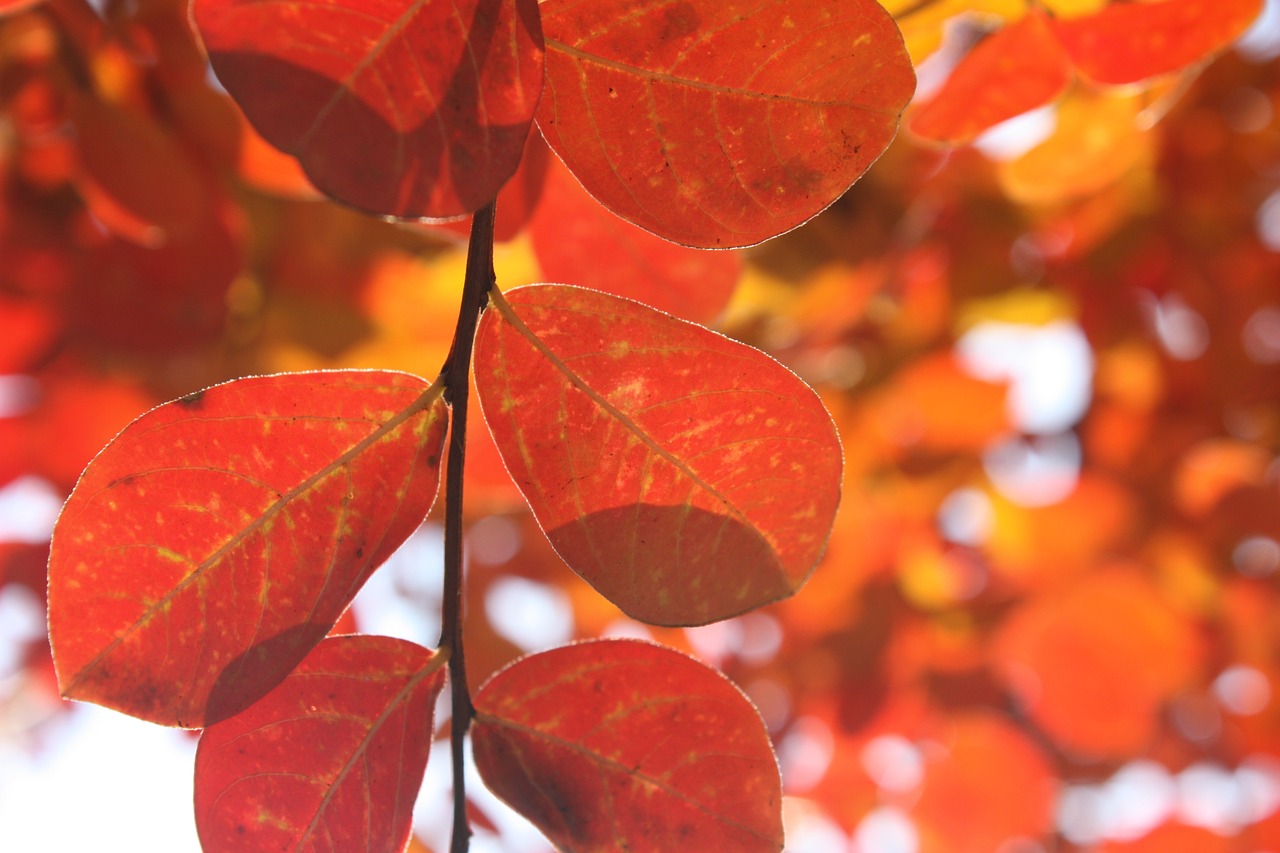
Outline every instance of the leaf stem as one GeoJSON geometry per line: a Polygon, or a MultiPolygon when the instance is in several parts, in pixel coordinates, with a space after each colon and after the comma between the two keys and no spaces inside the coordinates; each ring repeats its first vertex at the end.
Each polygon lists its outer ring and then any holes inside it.
{"type": "Polygon", "coordinates": [[[446,479],[443,609],[440,648],[450,650],[448,665],[452,712],[450,735],[454,808],[451,853],[467,853],[471,833],[467,818],[464,770],[464,738],[474,714],[467,682],[462,634],[463,598],[462,519],[467,413],[469,399],[471,355],[478,318],[488,304],[489,293],[494,284],[493,253],[495,204],[491,203],[475,213],[472,224],[460,310],[450,351],[441,370],[445,399],[451,406],[451,414],[446,479]]]}

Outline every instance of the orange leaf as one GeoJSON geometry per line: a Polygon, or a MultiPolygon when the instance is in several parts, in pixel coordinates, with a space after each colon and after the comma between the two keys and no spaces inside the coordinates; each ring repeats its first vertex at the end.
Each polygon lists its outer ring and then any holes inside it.
{"type": "Polygon", "coordinates": [[[1147,583],[1131,574],[1098,572],[1065,591],[1056,591],[1021,608],[1006,624],[993,649],[999,671],[1038,724],[1063,747],[1091,756],[1126,756],[1140,751],[1153,737],[1162,704],[1194,679],[1203,650],[1191,625],[1163,603],[1147,583]]]}
{"type": "Polygon", "coordinates": [[[44,1],[42,0],[0,0],[0,17],[7,15],[14,14],[25,9],[35,6],[44,1]]]}
{"type": "Polygon", "coordinates": [[[518,165],[541,89],[543,69],[542,44],[536,0],[406,0],[373,6],[358,0],[258,2],[254,0],[197,0],[192,10],[215,72],[257,129],[270,143],[297,156],[315,187],[341,201],[371,213],[400,216],[454,216],[472,212],[492,200],[518,165]]]}
{"type": "Polygon", "coordinates": [[[559,162],[555,162],[544,192],[531,223],[532,244],[545,280],[574,284],[633,299],[695,322],[714,322],[729,302],[742,270],[738,252],[708,252],[672,244],[626,222],[603,209],[559,162]]]}
{"type": "Polygon", "coordinates": [[[439,387],[405,374],[354,371],[253,377],[220,385],[161,406],[133,422],[89,465],[58,519],[49,569],[50,632],[62,693],[170,726],[200,727],[237,713],[276,685],[329,630],[368,576],[417,527],[434,501],[446,414],[439,387]]]}
{"type": "Polygon", "coordinates": [[[195,766],[195,818],[204,853],[247,853],[288,850],[400,853],[411,831],[412,807],[420,788],[432,741],[435,700],[444,682],[444,658],[409,642],[384,637],[350,636],[328,639],[319,644],[281,684],[241,714],[208,728],[200,737],[195,766]]]}
{"type": "Polygon", "coordinates": [[[32,298],[23,298],[14,294],[0,292],[0,375],[9,375],[25,372],[50,351],[63,321],[49,301],[32,298]]]}
{"type": "Polygon", "coordinates": [[[155,405],[157,401],[135,380],[84,368],[68,358],[37,374],[32,407],[17,418],[0,418],[0,483],[23,474],[32,474],[49,479],[63,492],[70,491],[81,472],[103,445],[141,412],[155,405]]]}
{"type": "Polygon", "coordinates": [[[565,853],[657,853],[699,850],[762,853],[782,848],[780,779],[768,736],[755,708],[729,680],[702,664],[666,647],[628,639],[577,644],[524,658],[492,677],[476,694],[475,761],[488,787],[533,822],[565,853]]]}
{"type": "Polygon", "coordinates": [[[986,853],[999,849],[1004,842],[1017,837],[1041,837],[1052,828],[1055,788],[1054,775],[1047,759],[1026,736],[1004,720],[988,713],[964,715],[955,720],[945,755],[927,767],[921,794],[911,813],[920,829],[922,853],[986,853]]]}
{"type": "Polygon", "coordinates": [[[932,451],[955,452],[978,451],[1009,429],[1009,420],[1006,404],[1007,390],[1004,385],[973,377],[949,352],[920,356],[900,370],[886,386],[877,393],[867,408],[866,420],[875,434],[895,449],[922,447],[932,451]]]}
{"type": "Polygon", "coordinates": [[[952,144],[964,144],[997,124],[1054,100],[1066,89],[1071,73],[1069,60],[1054,36],[1043,13],[1033,9],[1026,16],[983,40],[959,64],[939,91],[915,111],[909,120],[909,129],[919,137],[952,144]]]}
{"type": "Polygon", "coordinates": [[[1263,3],[1257,0],[1163,0],[1159,2],[1113,3],[1095,14],[1053,22],[1054,32],[1079,71],[1096,82],[1107,84],[1129,84],[1174,71],[1211,56],[1235,40],[1261,12],[1263,3]]]}
{"type": "Polygon", "coordinates": [[[1153,158],[1155,135],[1143,129],[1140,116],[1145,106],[1142,97],[1078,88],[1059,103],[1056,128],[1051,136],[1017,158],[999,163],[998,176],[1006,195],[1023,204],[1050,204],[1097,193],[1118,182],[1127,175],[1149,168],[1153,158]]]}
{"type": "Polygon", "coordinates": [[[641,305],[592,291],[557,284],[515,289],[483,317],[476,341],[476,382],[483,411],[503,458],[553,545],[571,567],[629,615],[659,625],[690,625],[719,620],[788,596],[804,582],[823,551],[839,498],[842,457],[836,431],[820,400],[801,380],[759,351],[641,305]]]}
{"type": "Polygon", "coordinates": [[[1103,842],[1095,848],[1096,853],[1227,853],[1240,847],[1231,839],[1215,831],[1202,827],[1195,827],[1177,823],[1165,823],[1138,839],[1122,841],[1111,840],[1103,842]]]}
{"type": "Polygon", "coordinates": [[[595,198],[622,217],[668,240],[692,246],[719,248],[752,245],[798,226],[836,200],[871,164],[893,139],[901,113],[914,90],[914,74],[896,24],[875,0],[846,0],[834,6],[824,0],[643,0],[546,0],[541,6],[547,42],[547,90],[538,109],[538,124],[551,146],[595,198]]]}

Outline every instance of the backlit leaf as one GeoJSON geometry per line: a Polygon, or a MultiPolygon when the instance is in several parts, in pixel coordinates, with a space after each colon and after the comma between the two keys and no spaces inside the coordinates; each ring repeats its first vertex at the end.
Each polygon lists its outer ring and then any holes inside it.
{"type": "MultiPolygon", "coordinates": [[[[503,186],[497,198],[494,236],[496,241],[506,242],[514,239],[523,232],[542,193],[549,167],[553,158],[541,134],[534,130],[528,135],[518,169],[503,186]]],[[[420,227],[429,233],[444,234],[466,241],[471,234],[472,216],[462,218],[420,223],[420,227]]]]}
{"type": "Polygon", "coordinates": [[[254,0],[195,0],[193,14],[219,78],[263,136],[274,145],[297,156],[316,187],[349,205],[374,213],[401,216],[452,216],[471,212],[492,200],[517,166],[540,93],[543,72],[542,43],[536,0],[394,0],[376,4],[347,0],[260,2],[254,0]]]}
{"type": "Polygon", "coordinates": [[[1039,727],[1062,746],[1085,756],[1124,756],[1138,751],[1152,739],[1161,706],[1192,681],[1204,651],[1191,623],[1162,601],[1153,587],[1130,572],[1096,572],[1081,582],[1023,606],[1008,620],[991,650],[997,669],[1039,727]]]}
{"type": "Polygon", "coordinates": [[[152,355],[190,349],[220,339],[226,328],[228,308],[227,289],[243,268],[242,226],[237,209],[223,199],[205,211],[190,230],[171,232],[154,248],[121,238],[100,240],[83,252],[85,264],[71,283],[76,299],[68,311],[77,340],[132,354],[152,355]]]}
{"type": "Polygon", "coordinates": [[[411,831],[412,808],[422,781],[432,741],[435,700],[444,682],[443,658],[404,640],[370,636],[329,638],[317,646],[281,684],[241,714],[208,728],[201,736],[195,763],[195,817],[204,853],[266,853],[280,850],[391,853],[402,850],[411,831]]]}
{"type": "Polygon", "coordinates": [[[990,853],[1012,839],[1041,837],[1052,827],[1055,787],[1050,762],[1036,745],[1010,723],[992,714],[970,712],[955,718],[944,741],[925,770],[922,789],[910,813],[921,834],[921,853],[990,853]]]}
{"type": "Polygon", "coordinates": [[[899,32],[889,15],[873,0],[847,0],[835,5],[819,0],[547,0],[540,5],[547,42],[547,89],[538,110],[538,123],[549,143],[593,196],[617,214],[662,237],[686,245],[717,248],[752,245],[798,226],[830,204],[872,164],[896,133],[899,116],[914,90],[914,75],[899,32]]]}
{"type": "Polygon", "coordinates": [[[411,375],[368,371],[277,375],[236,380],[168,403],[135,420],[89,465],[59,517],[50,564],[50,631],[62,693],[167,725],[201,727],[235,714],[276,685],[328,631],[371,572],[416,528],[434,501],[446,415],[439,388],[411,375]]]}
{"type": "Polygon", "coordinates": [[[42,0],[0,0],[0,16],[9,15],[34,6],[44,1],[42,0]]]}
{"type": "Polygon", "coordinates": [[[1000,163],[998,175],[1002,186],[1009,196],[1024,203],[1053,203],[1098,192],[1153,161],[1154,135],[1142,126],[1142,98],[1115,92],[1098,92],[1083,87],[1075,90],[1058,105],[1056,127],[1052,135],[1017,158],[1000,163]]]}
{"type": "Polygon", "coordinates": [[[1094,848],[1097,853],[1229,853],[1237,847],[1233,840],[1216,831],[1200,826],[1192,826],[1175,822],[1169,822],[1160,825],[1138,838],[1119,840],[1113,839],[1105,841],[1094,848]]]}
{"type": "Polygon", "coordinates": [[[10,391],[10,399],[28,406],[19,418],[0,418],[0,484],[23,472],[50,480],[63,493],[70,491],[84,468],[110,439],[142,411],[154,406],[157,401],[134,380],[120,375],[89,369],[65,360],[34,376],[34,381],[26,390],[28,401],[10,391]],[[95,416],[85,418],[86,406],[95,416]]]}
{"type": "Polygon", "coordinates": [[[720,316],[733,293],[742,269],[739,252],[709,252],[671,244],[609,213],[590,197],[561,163],[555,162],[530,226],[533,245],[544,280],[575,284],[629,298],[695,322],[712,322],[720,316]]]}
{"type": "Polygon", "coordinates": [[[476,763],[487,786],[533,822],[565,853],[659,853],[697,850],[760,853],[782,849],[780,777],[767,734],[755,708],[729,680],[702,664],[666,647],[630,639],[582,643],[523,658],[490,679],[477,693],[473,739],[476,763]]]}
{"type": "Polygon", "coordinates": [[[909,121],[911,132],[928,139],[955,144],[967,142],[998,123],[1048,103],[1064,91],[1070,79],[1070,62],[1054,36],[1042,11],[1033,10],[1020,20],[1001,29],[981,42],[959,64],[936,95],[914,112],[909,121]]]}
{"type": "Polygon", "coordinates": [[[154,120],[91,97],[76,98],[73,113],[79,145],[80,172],[78,186],[94,216],[117,234],[138,244],[154,247],[188,235],[199,224],[210,201],[194,164],[175,138],[154,120]]]}
{"type": "Polygon", "coordinates": [[[1080,72],[1096,82],[1108,84],[1128,84],[1176,70],[1209,57],[1235,40],[1261,12],[1262,0],[1161,0],[1157,2],[1115,3],[1090,16],[1055,21],[1055,33],[1080,72]]]}
{"type": "Polygon", "coordinates": [[[518,288],[496,303],[482,320],[476,343],[476,382],[484,414],[507,466],[557,551],[574,570],[631,616],[654,624],[685,625],[717,621],[790,595],[804,582],[824,549],[839,498],[842,457],[835,428],[817,396],[800,379],[759,351],[642,305],[597,292],[559,285],[518,288]]]}

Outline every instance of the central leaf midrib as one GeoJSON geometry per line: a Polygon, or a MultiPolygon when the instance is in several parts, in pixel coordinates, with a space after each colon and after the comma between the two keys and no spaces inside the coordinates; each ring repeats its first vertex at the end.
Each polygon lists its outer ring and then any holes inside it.
{"type": "Polygon", "coordinates": [[[503,318],[562,374],[569,383],[579,390],[634,435],[655,454],[666,461],[687,477],[696,485],[725,506],[733,517],[746,527],[763,536],[763,531],[755,524],[726,496],[683,461],[660,444],[644,430],[626,413],[615,406],[564,363],[548,345],[520,319],[510,304],[499,294],[494,294],[492,298],[503,318]]]}

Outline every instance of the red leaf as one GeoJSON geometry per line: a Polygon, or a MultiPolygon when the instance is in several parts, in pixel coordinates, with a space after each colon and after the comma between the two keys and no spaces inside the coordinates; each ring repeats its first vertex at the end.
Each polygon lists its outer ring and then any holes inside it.
{"type": "Polygon", "coordinates": [[[1224,48],[1237,38],[1260,13],[1263,5],[1261,0],[1162,0],[1162,2],[1113,3],[1093,15],[1054,22],[1054,30],[1079,71],[1096,82],[1108,84],[1127,84],[1174,71],[1205,58],[1224,48]]]}
{"type": "Polygon", "coordinates": [[[710,322],[719,317],[734,291],[742,270],[739,255],[734,252],[710,252],[674,245],[612,215],[587,194],[562,164],[555,162],[530,227],[534,250],[545,280],[575,284],[629,298],[696,322],[710,322]]]}
{"type": "Polygon", "coordinates": [[[243,271],[243,228],[239,209],[222,199],[187,233],[173,235],[155,249],[116,237],[91,246],[83,253],[84,262],[71,282],[72,298],[67,315],[79,343],[108,347],[131,355],[155,356],[176,350],[189,350],[221,339],[226,327],[229,285],[243,271]]]}
{"type": "Polygon", "coordinates": [[[170,132],[151,118],[84,95],[75,99],[73,115],[79,140],[80,176],[77,184],[92,214],[114,233],[140,245],[155,247],[189,236],[207,214],[211,201],[193,161],[170,132]]]}
{"type": "Polygon", "coordinates": [[[81,472],[102,446],[141,412],[154,406],[156,401],[137,381],[112,374],[86,368],[71,359],[63,359],[33,377],[31,408],[16,418],[0,418],[0,483],[24,474],[33,474],[50,480],[63,492],[71,490],[81,472]]]}
{"type": "Polygon", "coordinates": [[[63,695],[94,702],[159,723],[199,728],[235,714],[273,688],[326,633],[370,574],[418,525],[434,501],[446,415],[439,388],[410,375],[374,371],[288,374],[233,381],[158,407],[132,423],[89,465],[58,519],[50,565],[50,632],[63,695]]]}
{"type": "Polygon", "coordinates": [[[34,298],[25,298],[16,294],[0,292],[0,375],[12,374],[25,372],[50,351],[63,321],[50,301],[34,298]]]}
{"type": "Polygon", "coordinates": [[[492,677],[477,693],[473,739],[476,763],[487,785],[546,834],[551,841],[567,853],[657,853],[661,851],[779,851],[782,846],[780,778],[768,737],[754,707],[732,683],[714,670],[671,649],[637,640],[612,640],[578,644],[523,658],[492,677]]]}
{"type": "MultiPolygon", "coordinates": [[[[533,131],[528,136],[519,166],[511,178],[503,186],[497,198],[494,240],[505,242],[512,240],[523,232],[541,195],[552,156],[540,133],[533,131]]],[[[472,216],[440,222],[425,222],[418,225],[429,233],[444,234],[454,238],[469,239],[472,225],[472,216]]]]}
{"type": "Polygon", "coordinates": [[[636,303],[592,291],[560,285],[542,285],[514,290],[483,317],[476,341],[476,382],[484,414],[507,466],[557,551],[574,570],[632,617],[663,625],[701,624],[726,618],[790,595],[804,582],[824,549],[839,498],[842,454],[835,429],[820,400],[801,380],[761,352],[636,303]]]}
{"type": "Polygon", "coordinates": [[[434,703],[444,681],[443,657],[411,643],[385,637],[353,636],[327,639],[316,647],[281,684],[244,712],[203,732],[195,762],[195,818],[204,853],[268,851],[361,851],[365,853],[399,853],[411,833],[412,808],[422,781],[432,741],[434,703]]]}
{"type": "Polygon", "coordinates": [[[0,17],[18,12],[37,5],[44,0],[0,0],[0,17]]]}
{"type": "Polygon", "coordinates": [[[316,187],[349,205],[380,215],[445,217],[469,213],[489,202],[517,167],[540,92],[543,72],[542,42],[536,0],[402,0],[374,6],[359,0],[283,0],[266,4],[256,0],[196,0],[193,13],[218,77],[262,135],[274,145],[297,156],[316,187]]]}
{"type": "Polygon", "coordinates": [[[546,0],[540,5],[547,42],[547,90],[538,109],[538,123],[549,143],[593,196],[618,215],[664,238],[690,246],[723,247],[753,245],[802,224],[836,199],[871,165],[895,135],[899,117],[914,89],[914,73],[895,23],[875,0],[847,0],[835,5],[823,0],[546,0]]]}
{"type": "Polygon", "coordinates": [[[1059,96],[1070,82],[1071,68],[1069,59],[1054,36],[1043,13],[1033,9],[1026,16],[985,39],[961,61],[939,92],[917,109],[909,120],[910,131],[922,137],[952,144],[962,144],[1001,122],[1047,103],[1059,96]]]}

